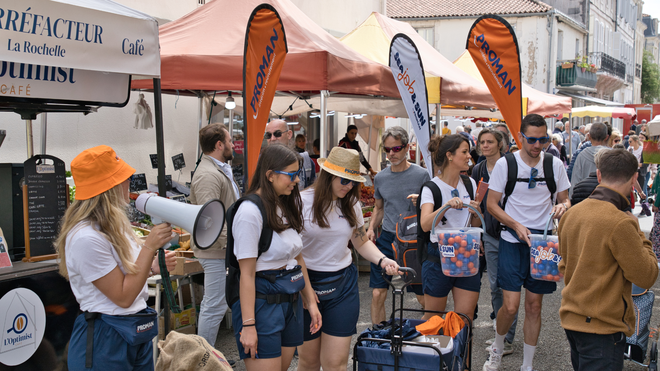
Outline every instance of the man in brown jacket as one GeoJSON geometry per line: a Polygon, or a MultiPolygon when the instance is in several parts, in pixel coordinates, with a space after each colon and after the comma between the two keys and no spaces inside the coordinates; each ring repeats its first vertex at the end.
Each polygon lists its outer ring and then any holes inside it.
{"type": "Polygon", "coordinates": [[[623,356],[626,336],[633,334],[635,327],[635,317],[631,293],[633,283],[643,288],[651,288],[658,275],[658,267],[651,243],[640,230],[637,218],[630,211],[630,204],[625,195],[630,194],[632,185],[637,179],[637,161],[634,155],[622,149],[614,149],[598,155],[597,176],[600,184],[588,198],[569,210],[561,220],[558,228],[560,261],[559,269],[564,275],[565,287],[562,292],[562,300],[559,312],[562,326],[565,330],[571,349],[571,361],[575,370],[621,370],[623,366],[623,356]]]}
{"type": "MultiPolygon", "coordinates": [[[[227,162],[233,158],[233,145],[228,130],[222,125],[217,123],[206,126],[199,131],[200,145],[203,155],[192,179],[190,200],[192,204],[201,205],[213,199],[217,199],[221,201],[226,209],[240,197],[239,190],[234,180],[231,167],[227,162]]],[[[208,249],[202,250],[193,245],[194,254],[199,260],[204,270],[204,295],[200,310],[198,332],[212,347],[215,343],[219,326],[227,309],[227,304],[225,298],[225,260],[227,236],[226,225],[225,225],[218,240],[208,249]]]]}

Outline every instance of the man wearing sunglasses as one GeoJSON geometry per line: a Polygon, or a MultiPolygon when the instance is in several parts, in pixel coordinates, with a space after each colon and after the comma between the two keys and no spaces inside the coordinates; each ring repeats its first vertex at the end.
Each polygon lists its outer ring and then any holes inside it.
{"type": "MultiPolygon", "coordinates": [[[[396,232],[396,225],[399,215],[409,210],[415,210],[411,201],[407,199],[408,195],[417,193],[423,184],[431,179],[427,170],[407,161],[408,153],[410,147],[408,134],[405,129],[399,126],[395,126],[387,129],[382,136],[383,149],[392,165],[377,174],[374,180],[375,192],[374,191],[375,205],[367,232],[367,237],[375,242],[380,251],[388,257],[394,260],[394,255],[392,247],[396,232]],[[383,221],[382,231],[377,240],[375,232],[383,221]]],[[[388,290],[388,285],[381,275],[381,268],[375,264],[371,264],[370,288],[373,288],[371,310],[372,323],[377,324],[386,319],[384,305],[388,290]]],[[[413,290],[411,285],[408,291],[414,291],[419,302],[423,305],[423,293],[420,287],[413,290]]]]}
{"type": "MultiPolygon", "coordinates": [[[[274,144],[278,144],[290,147],[290,142],[293,136],[293,132],[288,127],[286,121],[279,119],[274,119],[267,123],[264,138],[269,146],[274,144]]],[[[298,151],[303,159],[303,164],[300,175],[300,181],[298,185],[301,191],[314,183],[316,175],[316,166],[306,151],[298,151]]]]}
{"type": "Polygon", "coordinates": [[[556,189],[556,203],[544,174],[544,155],[543,148],[550,140],[547,133],[547,124],[541,115],[530,114],[523,119],[518,137],[521,147],[513,156],[517,169],[517,176],[513,180],[513,190],[507,198],[503,210],[499,203],[503,201],[509,177],[507,157],[498,160],[491,174],[489,185],[488,210],[505,228],[501,234],[499,247],[498,280],[503,292],[503,304],[497,315],[497,328],[495,340],[489,352],[489,359],[484,365],[483,370],[491,371],[500,369],[505,337],[518,311],[521,298],[521,287],[525,287],[524,356],[521,371],[532,370],[533,359],[541,327],[541,312],[543,295],[556,291],[556,282],[534,280],[530,274],[530,241],[528,236],[532,233],[542,233],[550,214],[554,212],[554,218],[559,219],[569,207],[568,192],[570,185],[562,162],[554,156],[550,156],[552,172],[556,189]]]}

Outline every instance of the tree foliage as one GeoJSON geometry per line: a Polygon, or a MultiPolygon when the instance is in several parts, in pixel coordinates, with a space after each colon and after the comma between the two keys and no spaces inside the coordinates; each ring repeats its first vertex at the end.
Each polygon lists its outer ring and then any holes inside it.
{"type": "Polygon", "coordinates": [[[653,63],[653,57],[651,53],[645,50],[643,57],[641,83],[641,95],[642,103],[653,103],[659,99],[660,99],[660,69],[657,64],[653,63]]]}

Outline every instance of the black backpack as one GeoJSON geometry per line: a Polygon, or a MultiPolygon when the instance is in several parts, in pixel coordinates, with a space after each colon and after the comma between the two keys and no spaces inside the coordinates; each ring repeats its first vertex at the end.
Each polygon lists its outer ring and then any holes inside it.
{"type": "MultiPolygon", "coordinates": [[[[416,207],[417,219],[417,257],[421,265],[424,261],[430,258],[428,255],[428,244],[430,241],[430,232],[423,232],[421,225],[421,195],[425,186],[432,192],[434,201],[434,212],[442,206],[442,195],[438,186],[432,181],[432,180],[426,182],[419,191],[419,196],[416,207]]],[[[470,177],[462,174],[460,176],[463,183],[469,194],[471,199],[474,199],[474,191],[470,177]]],[[[447,220],[444,215],[441,221],[444,225],[447,220]]]]}
{"type": "MultiPolygon", "coordinates": [[[[512,193],[517,182],[522,182],[526,183],[529,182],[529,178],[517,178],[518,172],[518,165],[513,153],[508,153],[504,156],[506,160],[508,169],[507,183],[505,187],[504,198],[501,206],[503,211],[509,197],[512,193]]],[[[549,191],[550,191],[550,198],[552,201],[556,190],[556,183],[554,178],[553,163],[553,155],[546,152],[544,155],[543,164],[544,178],[535,178],[536,181],[545,181],[549,191]]]]}
{"type": "Polygon", "coordinates": [[[256,204],[260,211],[263,220],[263,224],[258,247],[258,257],[269,249],[274,231],[270,228],[264,206],[260,196],[256,194],[250,194],[243,197],[238,200],[228,208],[226,216],[227,228],[227,238],[226,257],[225,261],[226,267],[226,283],[225,290],[226,300],[230,308],[239,299],[240,289],[240,270],[238,262],[234,253],[234,237],[232,231],[233,221],[236,212],[242,202],[248,200],[256,204]]]}

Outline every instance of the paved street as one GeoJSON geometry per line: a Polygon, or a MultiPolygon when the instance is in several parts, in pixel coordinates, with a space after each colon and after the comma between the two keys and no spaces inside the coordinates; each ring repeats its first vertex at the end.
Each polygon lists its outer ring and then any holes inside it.
{"type": "MultiPolygon", "coordinates": [[[[542,331],[536,353],[534,367],[539,371],[548,371],[571,370],[569,345],[560,324],[558,313],[561,299],[560,292],[563,287],[563,283],[559,283],[557,293],[546,296],[544,300],[542,331]]],[[[489,315],[491,311],[490,292],[487,277],[483,277],[479,305],[479,316],[474,323],[474,335],[473,370],[479,371],[488,356],[485,341],[494,337],[494,332],[489,315]]],[[[361,303],[361,313],[358,325],[358,333],[370,326],[370,317],[369,308],[371,300],[371,291],[368,287],[369,279],[369,273],[361,273],[359,279],[361,303]]],[[[524,315],[524,309],[521,305],[520,321],[514,343],[514,354],[503,357],[502,370],[518,370],[522,363],[523,353],[523,344],[522,319],[524,315]]],[[[224,323],[215,346],[230,359],[238,359],[237,350],[232,330],[226,330],[224,323]]],[[[657,295],[654,307],[654,315],[651,321],[651,327],[658,327],[658,320],[660,313],[660,283],[657,281],[653,289],[657,295]]],[[[641,228],[647,232],[651,230],[652,217],[644,217],[639,219],[641,228]]],[[[405,306],[409,308],[419,308],[413,294],[408,294],[405,298],[405,306]]],[[[626,360],[623,370],[642,370],[645,368],[626,360]]],[[[391,298],[388,298],[386,305],[388,316],[391,311],[391,298]]],[[[235,370],[245,370],[244,363],[238,362],[235,370]]],[[[290,370],[296,370],[296,360],[295,358],[290,370]]],[[[347,369],[352,370],[352,358],[347,369]]],[[[448,311],[451,309],[452,303],[450,298],[448,311]]],[[[637,208],[635,215],[640,212],[637,208]]]]}

